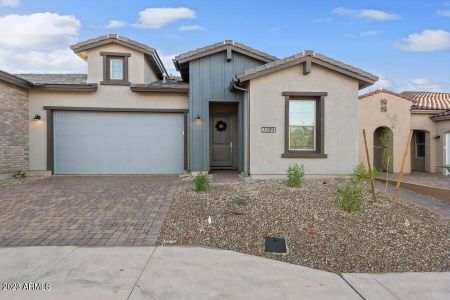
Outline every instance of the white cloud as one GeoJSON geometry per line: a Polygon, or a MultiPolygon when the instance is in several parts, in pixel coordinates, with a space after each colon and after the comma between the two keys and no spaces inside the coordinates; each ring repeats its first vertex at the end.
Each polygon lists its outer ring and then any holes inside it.
{"type": "Polygon", "coordinates": [[[36,13],[28,15],[20,15],[12,14],[0,17],[0,30],[1,34],[0,43],[0,47],[9,48],[32,49],[42,48],[49,49],[58,46],[67,46],[74,41],[78,34],[81,26],[80,21],[73,16],[65,15],[60,15],[53,13],[46,12],[44,13],[36,13]]]}
{"type": "Polygon", "coordinates": [[[123,21],[117,20],[110,20],[106,26],[105,27],[105,28],[112,29],[117,28],[121,28],[127,26],[127,23],[123,21]]]}
{"type": "Polygon", "coordinates": [[[185,25],[178,27],[178,30],[181,31],[194,31],[203,30],[204,28],[198,25],[185,25]]]}
{"type": "Polygon", "coordinates": [[[340,15],[356,15],[358,12],[358,10],[350,9],[342,7],[338,7],[331,11],[335,14],[340,15]]]}
{"type": "Polygon", "coordinates": [[[443,83],[431,81],[431,80],[423,78],[419,78],[409,81],[408,85],[406,89],[408,90],[425,91],[432,91],[436,92],[443,91],[445,86],[443,83]]]}
{"type": "Polygon", "coordinates": [[[450,32],[443,30],[424,30],[420,33],[410,34],[408,37],[404,39],[404,43],[396,46],[404,51],[419,52],[428,52],[435,51],[450,50],[450,32]]]}
{"type": "Polygon", "coordinates": [[[361,10],[357,15],[361,18],[366,18],[371,20],[380,21],[386,21],[395,20],[399,18],[399,16],[395,14],[388,13],[380,10],[366,9],[365,10],[361,10]]]}
{"type": "Polygon", "coordinates": [[[450,10],[439,10],[435,13],[439,16],[450,17],[450,10]]]}
{"type": "Polygon", "coordinates": [[[0,7],[18,7],[20,4],[20,0],[0,0],[0,7]]]}
{"type": "Polygon", "coordinates": [[[184,7],[180,7],[176,8],[148,8],[140,12],[139,13],[139,22],[133,26],[143,29],[158,29],[165,25],[184,19],[196,19],[196,13],[191,9],[184,7]]]}
{"type": "Polygon", "coordinates": [[[360,94],[363,94],[374,90],[383,88],[384,89],[388,89],[393,90],[397,88],[397,83],[392,80],[392,79],[381,74],[377,74],[378,78],[379,78],[377,82],[373,85],[361,91],[360,94]]]}
{"type": "Polygon", "coordinates": [[[20,52],[9,50],[0,49],[0,69],[12,73],[87,73],[87,64],[76,55],[70,49],[62,50],[55,50],[47,52],[37,51],[26,51],[20,52]]]}
{"type": "Polygon", "coordinates": [[[371,9],[364,9],[360,10],[350,9],[342,7],[337,7],[331,12],[337,15],[348,16],[353,16],[364,19],[375,21],[389,21],[399,19],[399,16],[395,14],[389,13],[381,10],[371,9]]]}

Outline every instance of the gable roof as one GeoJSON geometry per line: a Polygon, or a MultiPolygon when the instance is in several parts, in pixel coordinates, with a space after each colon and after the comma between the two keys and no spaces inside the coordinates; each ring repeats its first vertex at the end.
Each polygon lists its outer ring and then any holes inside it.
{"type": "Polygon", "coordinates": [[[11,74],[0,70],[0,81],[2,81],[20,87],[27,89],[28,89],[32,86],[31,82],[16,75],[11,74]]]}
{"type": "Polygon", "coordinates": [[[450,109],[450,93],[436,92],[412,91],[404,91],[399,94],[411,99],[414,103],[411,109],[422,110],[446,110],[450,109]]]}
{"type": "Polygon", "coordinates": [[[245,70],[243,73],[237,75],[235,79],[239,82],[242,82],[274,72],[292,66],[303,63],[308,61],[325,67],[354,78],[358,79],[360,89],[371,85],[377,81],[378,77],[370,73],[323,55],[310,50],[306,50],[299,53],[279,60],[273,61],[257,67],[245,70]]]}
{"type": "Polygon", "coordinates": [[[265,63],[273,61],[277,59],[275,56],[269,54],[250,47],[232,40],[224,40],[224,41],[203,47],[177,55],[173,60],[175,66],[177,71],[181,73],[183,79],[186,80],[188,76],[188,72],[185,71],[188,69],[189,61],[224,51],[227,51],[227,55],[233,51],[234,51],[253,58],[265,63]]]}
{"type": "Polygon", "coordinates": [[[403,99],[413,102],[414,101],[404,95],[398,93],[382,88],[375,90],[364,94],[359,96],[359,99],[363,99],[377,94],[384,93],[390,94],[403,99]]]}
{"type": "Polygon", "coordinates": [[[276,57],[266,53],[237,42],[230,40],[224,40],[224,41],[203,47],[184,53],[177,55],[174,60],[175,64],[179,64],[215,53],[230,49],[234,51],[242,53],[255,58],[261,61],[265,62],[269,62],[277,59],[276,57]]]}
{"type": "Polygon", "coordinates": [[[120,36],[116,34],[109,34],[107,35],[101,36],[81,42],[75,44],[70,47],[73,51],[83,59],[86,60],[86,57],[82,53],[87,50],[94,48],[112,43],[118,44],[135,50],[143,53],[150,58],[150,62],[153,68],[154,68],[160,79],[162,80],[163,74],[168,74],[156,50],[146,45],[130,39],[120,36]]]}

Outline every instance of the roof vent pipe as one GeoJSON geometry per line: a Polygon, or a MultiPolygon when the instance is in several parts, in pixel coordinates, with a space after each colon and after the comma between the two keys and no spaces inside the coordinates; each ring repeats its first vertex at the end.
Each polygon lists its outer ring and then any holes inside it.
{"type": "Polygon", "coordinates": [[[165,72],[163,75],[163,83],[165,84],[167,81],[167,76],[165,72]]]}

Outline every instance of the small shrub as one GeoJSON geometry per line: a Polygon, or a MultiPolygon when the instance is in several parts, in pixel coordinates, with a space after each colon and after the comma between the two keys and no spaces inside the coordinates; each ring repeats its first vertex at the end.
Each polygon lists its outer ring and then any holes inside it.
{"type": "Polygon", "coordinates": [[[304,166],[302,165],[293,164],[289,166],[288,171],[288,176],[287,185],[290,187],[299,187],[303,181],[304,177],[304,166]]]}
{"type": "Polygon", "coordinates": [[[235,203],[240,206],[246,206],[248,203],[249,202],[249,198],[246,196],[237,196],[234,200],[235,203]]]}
{"type": "Polygon", "coordinates": [[[338,191],[337,197],[336,201],[338,206],[345,211],[350,212],[356,212],[360,210],[363,198],[363,190],[355,181],[351,181],[342,189],[338,191]]]}
{"type": "Polygon", "coordinates": [[[27,176],[25,172],[21,170],[18,171],[12,175],[13,178],[22,179],[20,178],[25,178],[27,176]]]}
{"type": "Polygon", "coordinates": [[[358,182],[360,182],[365,181],[370,179],[370,176],[368,171],[364,165],[365,164],[361,163],[357,165],[353,172],[352,179],[358,182]]]}
{"type": "Polygon", "coordinates": [[[195,175],[194,181],[195,189],[196,192],[203,192],[208,190],[209,188],[209,183],[208,174],[205,172],[199,172],[196,177],[195,175]]]}
{"type": "MultiPolygon", "coordinates": [[[[359,183],[364,181],[369,182],[371,178],[370,173],[366,168],[363,163],[360,163],[354,170],[352,176],[352,181],[359,183]]],[[[373,167],[372,172],[374,178],[379,175],[379,171],[374,168],[373,167]]]]}

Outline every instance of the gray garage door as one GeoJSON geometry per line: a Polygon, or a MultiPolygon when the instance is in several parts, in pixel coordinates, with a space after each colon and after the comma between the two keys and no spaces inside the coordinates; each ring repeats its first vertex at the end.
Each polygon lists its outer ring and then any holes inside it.
{"type": "Polygon", "coordinates": [[[184,163],[184,118],[183,114],[169,113],[106,112],[54,111],[54,174],[179,174],[183,172],[184,163]]]}

